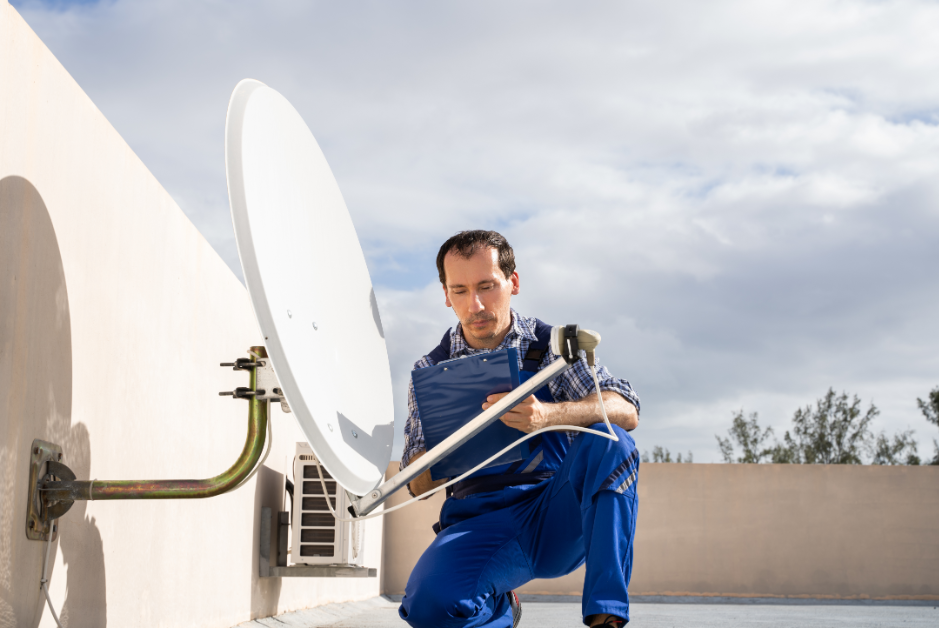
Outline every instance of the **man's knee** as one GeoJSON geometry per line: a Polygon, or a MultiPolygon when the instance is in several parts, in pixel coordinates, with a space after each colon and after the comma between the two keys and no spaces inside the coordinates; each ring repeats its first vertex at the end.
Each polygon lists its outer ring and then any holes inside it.
{"type": "MultiPolygon", "coordinates": [[[[572,460],[570,479],[580,499],[592,499],[598,491],[607,490],[623,492],[631,487],[638,477],[639,456],[634,439],[624,429],[614,425],[613,429],[618,439],[617,441],[590,434],[583,434],[572,460]]],[[[602,423],[592,425],[591,429],[608,433],[606,425],[602,423]]]]}
{"type": "Polygon", "coordinates": [[[420,586],[406,593],[399,608],[399,616],[414,628],[432,628],[464,625],[469,620],[473,620],[480,612],[481,608],[473,599],[456,599],[445,583],[446,577],[423,582],[420,586]]]}
{"type": "MultiPolygon", "coordinates": [[[[629,432],[617,425],[612,425],[613,432],[617,436],[618,440],[614,441],[608,438],[604,438],[594,435],[590,435],[589,446],[594,449],[598,448],[615,452],[627,456],[636,450],[636,444],[629,432]]],[[[605,423],[601,422],[590,426],[588,428],[608,435],[609,431],[605,423]]]]}

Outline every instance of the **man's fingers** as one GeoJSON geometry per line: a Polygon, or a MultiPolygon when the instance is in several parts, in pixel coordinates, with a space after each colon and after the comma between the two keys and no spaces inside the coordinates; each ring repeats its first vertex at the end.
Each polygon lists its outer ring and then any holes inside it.
{"type": "MultiPolygon", "coordinates": [[[[504,414],[502,418],[508,417],[512,417],[516,420],[520,420],[525,417],[529,417],[533,415],[533,409],[529,406],[524,406],[521,403],[504,414]]],[[[484,410],[489,408],[492,404],[485,403],[481,406],[484,410]]]]}
{"type": "MultiPolygon", "coordinates": [[[[483,408],[488,408],[506,396],[509,393],[497,393],[488,396],[486,400],[483,404],[483,408]]],[[[532,406],[536,401],[536,397],[533,395],[524,399],[517,404],[515,408],[522,406],[532,406]]]]}

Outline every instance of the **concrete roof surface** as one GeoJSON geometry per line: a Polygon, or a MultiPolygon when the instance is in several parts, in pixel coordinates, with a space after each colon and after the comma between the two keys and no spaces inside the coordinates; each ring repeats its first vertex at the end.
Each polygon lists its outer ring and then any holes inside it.
{"type": "MultiPolygon", "coordinates": [[[[743,628],[806,627],[833,628],[850,626],[855,628],[932,627],[939,625],[939,605],[833,604],[800,602],[794,603],[646,603],[632,603],[630,628],[686,628],[729,626],[743,628]]],[[[241,624],[238,628],[276,627],[281,628],[406,628],[407,624],[397,616],[398,602],[383,597],[359,602],[328,605],[241,624]]],[[[571,628],[582,626],[579,602],[535,602],[522,598],[523,614],[520,627],[571,628]]]]}

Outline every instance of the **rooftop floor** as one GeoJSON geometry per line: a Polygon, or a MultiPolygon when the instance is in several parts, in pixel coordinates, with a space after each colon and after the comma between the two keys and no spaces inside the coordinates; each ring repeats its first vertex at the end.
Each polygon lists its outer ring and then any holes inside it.
{"type": "MultiPolygon", "coordinates": [[[[903,628],[939,626],[939,604],[913,603],[830,603],[796,600],[777,601],[749,600],[745,603],[699,603],[695,602],[634,602],[631,606],[630,628],[700,628],[733,626],[738,628],[804,627],[903,628]]],[[[278,627],[283,628],[406,628],[407,624],[398,618],[396,601],[384,597],[360,602],[330,605],[241,624],[238,628],[278,627]]],[[[540,601],[546,596],[522,597],[523,613],[520,627],[559,628],[582,627],[579,601],[540,601]]]]}

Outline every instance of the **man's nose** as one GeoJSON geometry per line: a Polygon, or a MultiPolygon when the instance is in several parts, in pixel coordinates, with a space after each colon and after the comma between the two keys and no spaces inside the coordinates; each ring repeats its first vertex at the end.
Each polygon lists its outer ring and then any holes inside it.
{"type": "Polygon", "coordinates": [[[469,308],[471,313],[476,313],[486,310],[480,298],[479,293],[473,292],[471,296],[469,304],[469,308]]]}

